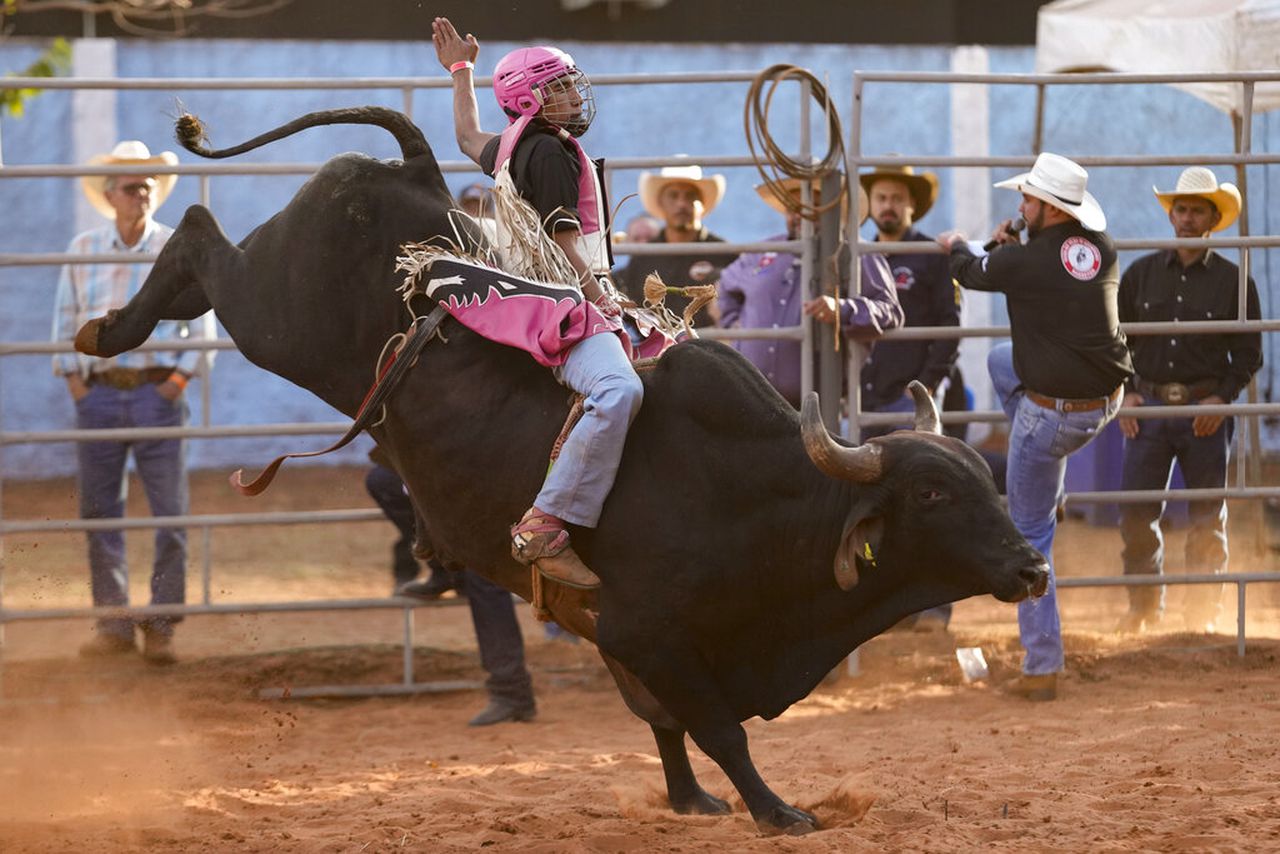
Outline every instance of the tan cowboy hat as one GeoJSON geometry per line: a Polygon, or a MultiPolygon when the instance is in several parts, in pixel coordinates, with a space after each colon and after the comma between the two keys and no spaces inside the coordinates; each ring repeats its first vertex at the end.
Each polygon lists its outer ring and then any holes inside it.
{"type": "MultiPolygon", "coordinates": [[[[178,165],[177,155],[169,151],[152,156],[147,146],[139,140],[125,140],[117,144],[110,153],[96,155],[90,158],[87,165],[138,166],[137,174],[150,174],[150,167],[178,165]]],[[[92,206],[105,217],[114,221],[116,217],[116,211],[105,198],[105,186],[108,175],[88,175],[81,178],[82,189],[92,206]]],[[[155,175],[156,189],[151,193],[153,211],[158,209],[170,194],[178,178],[177,174],[155,175]]]]}
{"type": "MultiPolygon", "coordinates": [[[[770,189],[768,185],[762,183],[755,186],[756,193],[772,208],[780,213],[787,214],[787,209],[770,189]]],[[[869,210],[869,203],[866,190],[859,186],[859,217],[858,221],[860,225],[866,220],[869,210]]],[[[798,196],[801,188],[801,178],[787,178],[782,180],[781,184],[785,191],[798,196]]],[[[820,195],[821,179],[814,178],[811,183],[815,205],[821,203],[820,195]]]]}
{"type": "Polygon", "coordinates": [[[1086,191],[1088,172],[1069,158],[1043,151],[1037,158],[1032,170],[993,184],[997,188],[1009,189],[1031,196],[1058,208],[1076,219],[1087,229],[1093,231],[1104,231],[1106,227],[1106,216],[1096,199],[1086,191]]]}
{"type": "Polygon", "coordinates": [[[935,173],[929,172],[916,173],[910,165],[876,167],[873,171],[860,174],[859,181],[864,190],[869,194],[872,186],[877,180],[888,179],[898,181],[906,185],[911,196],[914,210],[913,219],[918,221],[929,211],[936,200],[938,191],[938,179],[935,173]]]}
{"type": "Polygon", "coordinates": [[[723,175],[717,174],[704,177],[702,168],[697,165],[663,167],[658,174],[647,172],[641,174],[638,188],[641,201],[646,211],[660,220],[664,220],[665,216],[657,201],[664,186],[673,183],[691,184],[698,190],[702,204],[702,216],[708,215],[721,201],[725,192],[725,179],[723,175]]]}
{"type": "Polygon", "coordinates": [[[1170,211],[1176,198],[1183,196],[1194,196],[1204,198],[1214,205],[1221,215],[1219,222],[1210,231],[1215,232],[1226,229],[1236,221],[1242,205],[1241,196],[1238,189],[1234,184],[1227,182],[1219,184],[1214,173],[1209,168],[1194,166],[1181,172],[1174,191],[1162,192],[1153,186],[1153,190],[1159,202],[1166,212],[1170,211]]]}

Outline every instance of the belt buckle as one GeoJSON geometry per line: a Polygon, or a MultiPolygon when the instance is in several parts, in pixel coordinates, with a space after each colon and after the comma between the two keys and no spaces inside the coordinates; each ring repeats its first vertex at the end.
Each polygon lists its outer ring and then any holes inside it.
{"type": "Polygon", "coordinates": [[[1169,405],[1181,405],[1189,402],[1190,398],[1190,392],[1188,387],[1183,383],[1171,382],[1163,385],[1159,387],[1160,397],[1163,402],[1169,405]]]}
{"type": "Polygon", "coordinates": [[[104,372],[108,384],[120,390],[135,390],[142,384],[142,376],[140,371],[124,368],[112,368],[104,372]]]}

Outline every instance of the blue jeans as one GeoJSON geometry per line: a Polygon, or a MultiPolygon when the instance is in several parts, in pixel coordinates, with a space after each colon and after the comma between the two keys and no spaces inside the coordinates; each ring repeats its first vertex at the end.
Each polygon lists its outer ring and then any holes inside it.
{"type": "MultiPolygon", "coordinates": [[[[185,464],[185,443],[179,439],[96,441],[78,443],[80,513],[83,519],[115,519],[124,517],[127,494],[126,461],[131,452],[153,516],[176,516],[188,513],[189,495],[185,464]]],[[[188,417],[184,399],[168,401],[157,392],[155,384],[148,383],[129,391],[102,385],[91,385],[87,394],[76,404],[77,426],[82,429],[182,426],[188,417]]],[[[87,532],[92,595],[95,606],[123,606],[129,604],[128,571],[122,530],[87,532]]],[[[151,604],[176,604],[185,602],[186,532],[183,528],[158,528],[155,533],[154,559],[151,586],[151,604]]],[[[98,632],[133,639],[134,622],[126,618],[99,620],[98,632]]],[[[143,629],[168,635],[180,617],[153,617],[139,622],[143,629]]]]}
{"type": "Polygon", "coordinates": [[[1011,343],[1005,343],[992,348],[988,357],[988,367],[996,394],[1011,422],[1006,480],[1009,512],[1017,530],[1044,556],[1050,567],[1049,587],[1044,597],[1020,601],[1018,611],[1021,640],[1025,651],[1023,672],[1029,675],[1053,674],[1063,669],[1063,651],[1051,549],[1056,528],[1056,508],[1062,497],[1067,456],[1089,443],[1118,412],[1120,398],[1114,398],[1098,410],[1069,412],[1045,408],[1027,398],[1013,366],[1011,343]]]}
{"type": "Polygon", "coordinates": [[[619,466],[628,428],[638,413],[643,399],[643,387],[617,336],[610,332],[591,336],[573,347],[565,363],[553,370],[558,381],[585,396],[584,413],[567,438],[534,503],[538,509],[576,525],[595,528],[619,466]]]}
{"type": "MultiPolygon", "coordinates": [[[[1225,488],[1230,443],[1234,425],[1233,419],[1226,418],[1214,434],[1196,438],[1191,418],[1141,420],[1137,437],[1125,441],[1121,488],[1127,490],[1167,489],[1176,459],[1188,489],[1225,488]]],[[[1166,506],[1160,502],[1121,505],[1124,574],[1128,575],[1162,574],[1163,570],[1164,544],[1159,522],[1166,506]]],[[[1215,499],[1189,502],[1191,527],[1186,538],[1185,555],[1188,571],[1195,573],[1224,573],[1228,566],[1226,500],[1215,499]]],[[[1152,616],[1164,610],[1165,587],[1129,587],[1130,610],[1152,616]]],[[[1216,618],[1222,589],[1219,585],[1212,592],[1205,619],[1216,618]]]]}

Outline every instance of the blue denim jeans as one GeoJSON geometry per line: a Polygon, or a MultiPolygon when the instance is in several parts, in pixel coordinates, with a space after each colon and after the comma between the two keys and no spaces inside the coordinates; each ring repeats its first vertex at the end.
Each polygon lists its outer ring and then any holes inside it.
{"type": "MultiPolygon", "coordinates": [[[[80,442],[78,446],[80,514],[84,519],[112,519],[124,516],[128,485],[126,462],[131,452],[153,516],[186,515],[189,505],[184,441],[179,439],[80,442]]],[[[77,426],[82,429],[180,426],[187,421],[187,407],[182,397],[170,402],[158,393],[155,384],[148,383],[132,390],[121,390],[102,385],[91,385],[87,394],[76,404],[77,426]]],[[[128,571],[122,530],[87,532],[93,602],[97,606],[120,606],[129,604],[128,571]]],[[[186,532],[183,528],[158,528],[155,533],[151,604],[176,604],[185,602],[186,532]]],[[[128,619],[103,619],[97,624],[100,633],[133,639],[134,623],[128,619]]],[[[146,630],[171,635],[173,624],[182,618],[153,617],[139,623],[146,630]]]]}
{"type": "Polygon", "coordinates": [[[994,388],[1011,423],[1006,481],[1010,516],[1017,529],[1045,558],[1051,569],[1048,589],[1044,596],[1019,602],[1018,611],[1021,640],[1025,651],[1023,672],[1031,676],[1059,672],[1063,667],[1063,651],[1052,557],[1057,505],[1062,498],[1067,456],[1089,443],[1118,412],[1119,398],[1096,410],[1068,412],[1045,408],[1027,398],[1013,366],[1011,343],[993,346],[987,361],[994,388]]]}
{"type": "MultiPolygon", "coordinates": [[[[1187,489],[1225,488],[1229,450],[1235,422],[1227,417],[1213,435],[1195,437],[1192,418],[1140,420],[1137,438],[1125,441],[1121,488],[1127,490],[1155,490],[1168,488],[1175,460],[1181,469],[1187,489]]],[[[1159,522],[1166,506],[1161,502],[1122,504],[1121,523],[1125,575],[1161,574],[1163,570],[1164,544],[1159,522]]],[[[1189,502],[1191,527],[1186,538],[1185,555],[1188,572],[1196,573],[1222,573],[1227,570],[1228,558],[1226,501],[1218,499],[1189,502]]],[[[1130,611],[1154,616],[1164,610],[1165,587],[1129,587],[1130,611]]],[[[1216,619],[1221,597],[1221,586],[1210,589],[1203,614],[1190,614],[1191,619],[1216,619]]]]}
{"type": "Polygon", "coordinates": [[[591,336],[573,347],[565,363],[554,370],[556,378],[564,385],[586,396],[583,415],[571,431],[534,504],[539,509],[576,525],[595,528],[619,466],[628,428],[638,413],[643,399],[643,387],[616,334],[604,333],[591,336]]]}
{"type": "Polygon", "coordinates": [[[413,547],[416,534],[416,522],[414,508],[405,491],[404,483],[394,470],[376,464],[367,472],[365,482],[366,490],[382,510],[384,514],[396,527],[399,537],[393,546],[393,561],[392,568],[395,586],[415,580],[419,573],[419,563],[413,555],[413,547]]]}

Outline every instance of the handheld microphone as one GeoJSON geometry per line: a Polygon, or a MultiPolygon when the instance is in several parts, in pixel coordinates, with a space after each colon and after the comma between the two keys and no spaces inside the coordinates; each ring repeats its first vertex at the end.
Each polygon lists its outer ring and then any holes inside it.
{"type": "MultiPolygon", "coordinates": [[[[1025,220],[1021,217],[1017,217],[1009,223],[1006,229],[1006,233],[1010,235],[1016,235],[1023,230],[1026,226],[1025,220]]],[[[984,244],[984,251],[990,252],[1000,244],[998,240],[993,239],[984,244]]]]}

